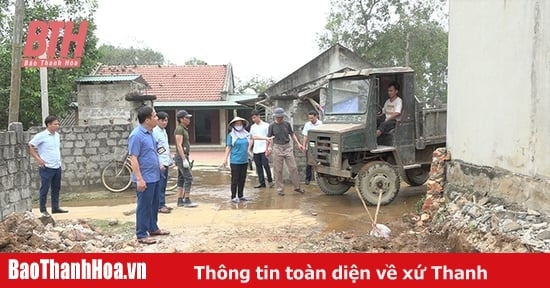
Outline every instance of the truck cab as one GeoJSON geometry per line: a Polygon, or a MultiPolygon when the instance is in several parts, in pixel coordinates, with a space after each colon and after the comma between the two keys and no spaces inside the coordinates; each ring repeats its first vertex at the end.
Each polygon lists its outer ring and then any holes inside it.
{"type": "Polygon", "coordinates": [[[439,147],[444,147],[446,139],[446,109],[441,107],[429,107],[415,97],[414,71],[408,67],[390,67],[386,68],[373,68],[335,73],[328,76],[328,91],[324,108],[323,125],[309,131],[308,138],[308,164],[314,166],[317,181],[321,190],[328,195],[339,195],[345,193],[354,185],[368,204],[376,205],[379,201],[381,205],[389,204],[398,195],[401,179],[413,186],[424,184],[429,175],[433,151],[439,147]],[[376,137],[377,119],[388,96],[387,92],[390,82],[397,82],[400,87],[398,95],[402,100],[401,118],[394,129],[388,133],[376,137]]]}

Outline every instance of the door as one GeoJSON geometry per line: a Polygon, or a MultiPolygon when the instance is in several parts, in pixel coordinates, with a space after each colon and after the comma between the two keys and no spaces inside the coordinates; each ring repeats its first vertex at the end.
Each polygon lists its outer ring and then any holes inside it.
{"type": "Polygon", "coordinates": [[[219,110],[194,110],[193,112],[194,138],[194,143],[199,144],[219,144],[220,139],[219,138],[219,110]]]}

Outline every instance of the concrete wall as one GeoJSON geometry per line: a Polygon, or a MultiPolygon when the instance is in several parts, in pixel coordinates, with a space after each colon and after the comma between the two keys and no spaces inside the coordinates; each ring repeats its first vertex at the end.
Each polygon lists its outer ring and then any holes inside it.
{"type": "Polygon", "coordinates": [[[339,45],[335,45],[324,52],[291,74],[270,87],[264,93],[270,96],[277,96],[285,93],[291,95],[295,89],[325,76],[330,73],[338,71],[344,68],[360,69],[374,66],[348,49],[339,45]]]}
{"type": "Polygon", "coordinates": [[[79,84],[78,94],[79,116],[78,126],[94,125],[129,124],[137,125],[136,114],[137,109],[144,103],[137,101],[127,101],[124,96],[133,90],[131,82],[114,82],[116,83],[99,84],[101,83],[85,84],[79,84]]]}
{"type": "MultiPolygon", "coordinates": [[[[123,158],[127,150],[127,139],[133,127],[131,124],[120,125],[86,126],[61,127],[60,130],[62,166],[63,170],[61,189],[61,194],[99,190],[105,190],[101,183],[101,171],[110,160],[123,158]]],[[[30,157],[28,143],[33,136],[44,129],[44,127],[32,127],[27,131],[23,131],[22,123],[12,123],[7,131],[0,131],[0,220],[13,212],[23,212],[32,210],[32,197],[37,198],[40,181],[38,170],[35,160],[30,157]]]]}
{"type": "MultiPolygon", "coordinates": [[[[82,192],[90,191],[94,189],[100,190],[104,189],[101,183],[101,172],[103,167],[110,161],[114,159],[123,159],[127,150],[127,139],[133,127],[132,125],[121,125],[85,126],[61,127],[59,131],[61,143],[61,152],[63,173],[61,193],[82,192]]],[[[30,182],[32,191],[38,191],[40,180],[34,159],[30,159],[32,181],[30,182]]],[[[31,127],[28,132],[30,137],[43,129],[42,127],[31,127]]]]}
{"type": "Polygon", "coordinates": [[[24,132],[22,123],[11,123],[8,128],[8,131],[0,131],[0,151],[1,155],[0,160],[0,221],[13,212],[23,212],[32,209],[32,201],[31,190],[29,186],[31,179],[31,170],[30,172],[28,145],[29,137],[28,133],[24,132]]]}
{"type": "Polygon", "coordinates": [[[455,186],[461,186],[471,190],[479,189],[477,178],[486,178],[491,175],[487,185],[483,185],[491,196],[502,197],[512,201],[550,212],[550,192],[547,188],[550,182],[550,146],[544,144],[550,142],[550,65],[550,1],[540,0],[495,0],[473,1],[451,0],[450,5],[449,41],[448,134],[448,148],[455,163],[450,170],[449,180],[455,186]]]}

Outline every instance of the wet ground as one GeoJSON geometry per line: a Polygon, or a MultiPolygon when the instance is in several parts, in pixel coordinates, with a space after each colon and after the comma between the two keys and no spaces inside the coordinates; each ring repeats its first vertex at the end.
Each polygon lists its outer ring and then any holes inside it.
{"type": "MultiPolygon", "coordinates": [[[[195,168],[193,172],[194,180],[192,191],[192,199],[202,205],[194,216],[205,218],[212,217],[202,213],[210,212],[225,216],[224,210],[241,210],[251,212],[273,218],[265,221],[269,222],[285,215],[285,211],[293,215],[298,211],[305,217],[311,218],[316,224],[310,227],[320,232],[341,231],[351,231],[358,233],[370,231],[371,221],[353,186],[346,194],[338,196],[326,196],[313,181],[310,185],[301,186],[307,191],[304,195],[292,192],[293,188],[291,184],[286,184],[286,196],[280,196],[276,193],[275,188],[253,188],[257,182],[256,171],[249,171],[244,195],[252,201],[235,204],[230,202],[230,174],[228,170],[215,166],[200,166],[195,168]]],[[[60,219],[83,218],[120,218],[124,221],[132,221],[134,216],[130,215],[123,216],[124,212],[131,211],[135,205],[135,191],[130,189],[120,193],[114,193],[107,191],[98,191],[77,195],[73,195],[62,200],[62,206],[68,208],[72,213],[54,216],[60,219]]],[[[420,200],[425,193],[425,186],[413,187],[403,184],[397,198],[389,205],[381,207],[378,216],[377,223],[387,223],[400,218],[403,214],[413,212],[417,209],[420,200]]],[[[177,208],[170,214],[160,214],[159,225],[172,228],[179,222],[180,210],[190,210],[183,208],[177,208]]],[[[175,207],[176,200],[175,191],[167,191],[167,202],[169,206],[175,207]]],[[[370,215],[375,216],[376,207],[369,207],[370,215]]],[[[183,214],[192,217],[187,211],[183,214]]],[[[402,231],[392,231],[397,233],[402,231]]]]}
{"type": "MultiPolygon", "coordinates": [[[[460,220],[466,217],[455,203],[450,220],[458,219],[452,227],[441,221],[427,221],[421,217],[419,212],[426,190],[425,186],[411,187],[403,183],[398,195],[393,202],[380,208],[377,223],[386,225],[392,230],[389,239],[378,238],[368,235],[372,230],[372,221],[353,187],[345,195],[327,196],[314,184],[301,186],[307,190],[305,194],[294,193],[292,185],[286,184],[286,196],[279,196],[274,188],[253,188],[257,183],[256,171],[249,171],[244,195],[252,201],[235,204],[230,202],[230,172],[219,167],[223,153],[205,152],[193,169],[194,181],[191,198],[200,205],[195,208],[176,208],[169,214],[159,214],[158,226],[171,232],[169,236],[157,237],[156,245],[141,245],[135,241],[135,216],[133,212],[135,207],[135,191],[130,189],[121,193],[113,193],[106,190],[74,194],[61,193],[61,206],[71,211],[66,214],[52,214],[53,219],[62,227],[90,223],[94,226],[101,225],[101,235],[116,236],[117,241],[100,241],[100,247],[91,247],[89,251],[187,252],[356,252],[360,251],[377,252],[454,252],[495,251],[523,251],[515,249],[523,245],[518,241],[511,241],[497,233],[482,243],[483,248],[476,248],[470,243],[479,243],[478,239],[485,239],[488,234],[484,232],[472,235],[472,220],[460,220]]],[[[176,202],[175,191],[167,191],[167,204],[173,208],[176,202]]],[[[375,218],[376,207],[367,207],[370,214],[375,218]]],[[[498,215],[487,214],[487,218],[496,219],[498,215]]],[[[43,247],[42,243],[38,245],[26,245],[30,247],[43,247]]],[[[33,209],[35,216],[39,216],[37,209],[33,209]]],[[[15,247],[13,251],[24,249],[15,247]]]]}

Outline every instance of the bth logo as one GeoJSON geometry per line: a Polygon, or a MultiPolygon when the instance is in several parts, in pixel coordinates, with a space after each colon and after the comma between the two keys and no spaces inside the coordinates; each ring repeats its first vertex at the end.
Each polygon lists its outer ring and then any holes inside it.
{"type": "Polygon", "coordinates": [[[22,67],[46,67],[69,68],[79,68],[84,48],[88,25],[87,21],[80,22],[78,33],[73,33],[74,21],[48,21],[34,20],[30,22],[22,61],[22,67]],[[72,49],[72,55],[68,54],[72,49]],[[46,58],[41,57],[45,54],[46,58]],[[74,42],[74,46],[70,45],[74,42]],[[60,43],[57,42],[62,39],[60,43]]]}

